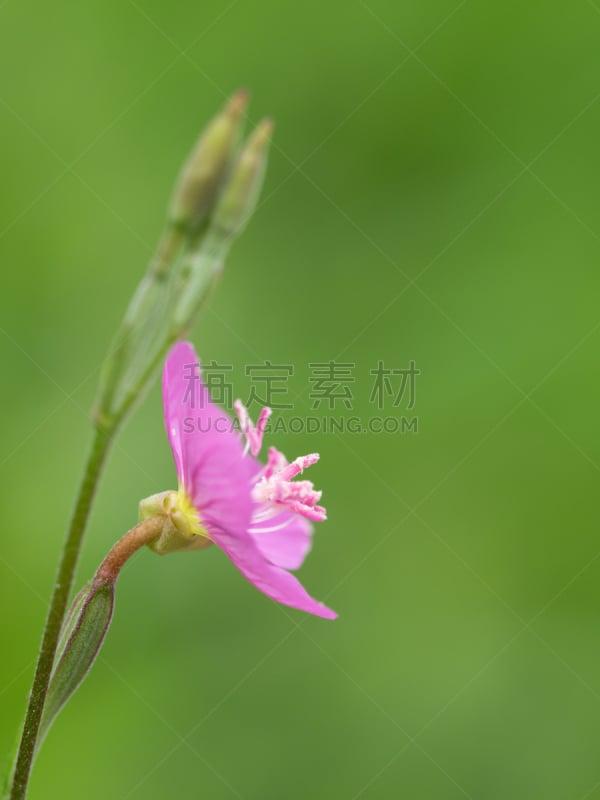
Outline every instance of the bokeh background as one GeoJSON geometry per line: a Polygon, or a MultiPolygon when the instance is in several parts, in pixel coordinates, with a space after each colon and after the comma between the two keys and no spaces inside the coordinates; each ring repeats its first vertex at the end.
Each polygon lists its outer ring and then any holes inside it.
{"type": "MultiPolygon", "coordinates": [[[[600,7],[594,1],[482,3],[452,0],[194,3],[147,0],[0,2],[0,212],[2,401],[0,479],[2,484],[0,750],[8,752],[21,719],[60,547],[90,435],[88,415],[103,354],[157,238],[175,174],[201,126],[239,85],[253,89],[249,125],[270,114],[278,125],[262,205],[228,262],[225,278],[193,336],[201,357],[232,365],[236,393],[248,394],[246,365],[267,359],[296,367],[289,389],[295,404],[282,418],[310,414],[310,363],[332,360],[354,364],[353,408],[335,413],[367,420],[381,413],[369,400],[376,362],[401,370],[414,358],[419,374],[414,410],[386,399],[385,417],[418,416],[418,433],[277,434],[275,442],[290,455],[319,449],[323,462],[312,470],[331,513],[301,574],[307,587],[341,613],[333,624],[277,606],[249,587],[217,549],[162,560],[144,551],[128,566],[119,588],[116,617],[101,657],[86,683],[55,724],[34,770],[30,799],[55,798],[365,798],[538,798],[572,800],[600,797],[600,539],[597,502],[600,467],[599,303],[600,7]]],[[[123,433],[106,470],[80,565],[78,585],[90,575],[112,542],[135,521],[138,499],[175,484],[156,385],[123,433]]]]}

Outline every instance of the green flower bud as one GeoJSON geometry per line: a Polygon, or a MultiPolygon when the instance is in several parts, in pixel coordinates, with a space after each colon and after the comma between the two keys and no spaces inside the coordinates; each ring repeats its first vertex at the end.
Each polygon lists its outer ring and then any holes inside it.
{"type": "Polygon", "coordinates": [[[110,625],[114,603],[114,582],[97,577],[85,585],[73,602],[63,625],[40,726],[37,744],[39,746],[56,716],[83,680],[94,662],[110,625]]]}
{"type": "Polygon", "coordinates": [[[114,603],[115,588],[121,569],[130,557],[143,546],[160,536],[164,522],[162,515],[145,518],[115,543],[99,567],[93,579],[87,583],[75,598],[66,616],[61,630],[41,720],[36,746],[39,747],[44,737],[57,715],[82,682],[93,664],[103,643],[112,618],[114,603]]]}
{"type": "Polygon", "coordinates": [[[246,91],[240,89],[229,101],[219,115],[212,120],[200,137],[183,167],[177,182],[169,213],[169,219],[172,225],[194,235],[208,217],[211,209],[237,143],[248,96],[246,91]]]}
{"type": "Polygon", "coordinates": [[[265,119],[258,126],[249,138],[234,166],[217,205],[211,225],[219,234],[229,238],[237,236],[245,226],[254,211],[263,180],[267,162],[267,155],[274,123],[269,119],[265,119]]]}

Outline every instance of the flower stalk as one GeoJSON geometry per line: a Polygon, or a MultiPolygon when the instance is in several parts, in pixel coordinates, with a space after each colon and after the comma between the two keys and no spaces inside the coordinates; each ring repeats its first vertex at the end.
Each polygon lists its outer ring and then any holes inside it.
{"type": "Polygon", "coordinates": [[[159,537],[164,526],[164,521],[163,517],[156,515],[143,520],[131,529],[114,545],[97,570],[94,580],[115,583],[124,565],[131,556],[141,548],[159,537]]]}

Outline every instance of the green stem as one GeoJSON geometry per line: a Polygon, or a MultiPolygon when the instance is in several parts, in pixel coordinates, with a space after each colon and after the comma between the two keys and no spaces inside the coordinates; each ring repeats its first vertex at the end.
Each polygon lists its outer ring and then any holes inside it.
{"type": "Polygon", "coordinates": [[[182,246],[183,235],[180,229],[169,225],[161,238],[156,253],[149,266],[148,270],[135,291],[116,337],[114,348],[105,365],[101,388],[95,413],[97,421],[101,424],[106,424],[110,419],[113,408],[114,397],[123,374],[123,370],[127,363],[133,333],[144,319],[147,311],[146,306],[154,291],[163,288],[172,267],[182,246]]]}
{"type": "Polygon", "coordinates": [[[199,249],[188,256],[188,261],[183,267],[176,290],[176,302],[173,314],[174,318],[158,347],[151,355],[138,379],[128,390],[114,414],[112,418],[118,424],[131,410],[134,403],[140,399],[154,374],[159,368],[170,348],[176,341],[186,335],[206,302],[210,293],[220,274],[220,270],[230,245],[230,240],[225,237],[217,243],[207,235],[199,249]]]}
{"type": "Polygon", "coordinates": [[[66,539],[46,623],[13,774],[12,782],[7,797],[11,800],[23,800],[26,795],[28,781],[36,749],[36,741],[61,628],[71,589],[89,513],[103,467],[115,429],[103,429],[97,428],[90,452],[66,539]]]}

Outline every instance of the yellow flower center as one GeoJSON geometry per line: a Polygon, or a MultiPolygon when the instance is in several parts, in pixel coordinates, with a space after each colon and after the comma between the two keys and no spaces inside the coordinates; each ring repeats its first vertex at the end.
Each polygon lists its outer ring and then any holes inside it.
{"type": "Polygon", "coordinates": [[[185,490],[184,486],[180,485],[178,491],[171,493],[171,497],[165,499],[165,505],[168,513],[174,524],[181,533],[187,536],[202,536],[208,539],[210,538],[207,531],[202,525],[197,511],[191,499],[185,490]]]}
{"type": "Polygon", "coordinates": [[[172,552],[203,549],[209,546],[212,542],[207,530],[202,524],[198,512],[182,484],[177,491],[169,491],[153,495],[140,502],[140,520],[155,516],[163,517],[164,522],[160,535],[148,545],[154,552],[162,555],[172,552]]]}

